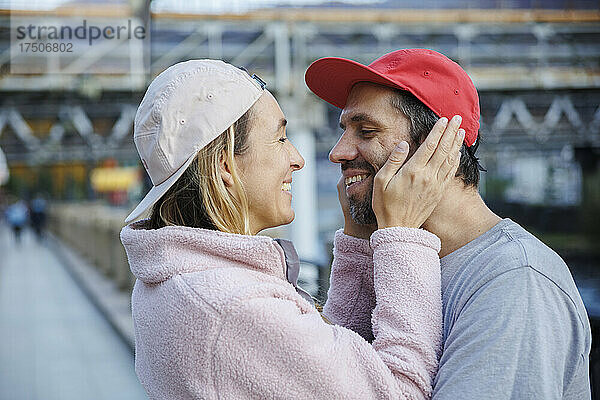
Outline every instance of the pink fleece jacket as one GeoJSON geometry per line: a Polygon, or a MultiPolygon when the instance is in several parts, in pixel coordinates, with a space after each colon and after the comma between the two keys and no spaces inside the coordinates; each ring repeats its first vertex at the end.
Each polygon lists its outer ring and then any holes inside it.
{"type": "Polygon", "coordinates": [[[187,227],[167,227],[155,230],[140,229],[140,224],[132,224],[122,229],[121,240],[126,249],[131,269],[137,278],[132,297],[136,347],[135,371],[151,399],[422,399],[430,397],[441,342],[441,298],[440,294],[439,239],[426,231],[406,228],[389,228],[376,231],[369,242],[336,233],[331,287],[325,313],[336,325],[326,324],[315,308],[298,294],[286,278],[284,251],[273,239],[262,236],[247,236],[187,227]],[[367,321],[371,304],[361,302],[362,281],[372,279],[376,300],[371,322],[367,321]],[[372,323],[373,340],[371,345],[351,328],[369,338],[372,323]],[[371,250],[373,255],[373,275],[369,271],[371,250]]]}

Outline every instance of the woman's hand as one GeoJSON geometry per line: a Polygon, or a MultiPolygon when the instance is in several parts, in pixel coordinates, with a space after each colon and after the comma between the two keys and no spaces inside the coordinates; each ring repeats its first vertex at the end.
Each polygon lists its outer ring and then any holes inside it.
{"type": "Polygon", "coordinates": [[[350,213],[349,206],[349,201],[346,192],[346,186],[344,182],[344,176],[342,175],[337,185],[338,195],[339,200],[345,220],[344,227],[344,234],[364,239],[369,239],[372,233],[377,229],[377,224],[369,225],[359,224],[354,221],[350,213]]]}
{"type": "Polygon", "coordinates": [[[439,119],[428,136],[411,158],[403,165],[409,152],[408,145],[405,141],[399,143],[390,155],[387,161],[381,168],[374,177],[372,206],[377,219],[378,229],[397,226],[419,228],[431,214],[440,200],[447,183],[455,176],[460,160],[460,150],[465,134],[464,130],[459,128],[461,121],[460,116],[455,116],[450,122],[445,118],[439,119]]]}

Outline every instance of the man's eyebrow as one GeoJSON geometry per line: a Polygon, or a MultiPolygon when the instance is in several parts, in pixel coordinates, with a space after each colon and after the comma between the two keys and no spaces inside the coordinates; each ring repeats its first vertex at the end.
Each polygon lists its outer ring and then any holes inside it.
{"type": "MultiPolygon", "coordinates": [[[[377,125],[382,125],[382,124],[371,116],[365,113],[360,113],[353,115],[350,119],[350,121],[355,122],[366,122],[371,123],[377,125]]],[[[340,121],[339,126],[340,124],[340,128],[344,129],[345,125],[340,121]]]]}
{"type": "Polygon", "coordinates": [[[375,119],[371,116],[365,113],[359,113],[352,116],[351,119],[352,122],[368,122],[379,125],[380,123],[375,119]]]}

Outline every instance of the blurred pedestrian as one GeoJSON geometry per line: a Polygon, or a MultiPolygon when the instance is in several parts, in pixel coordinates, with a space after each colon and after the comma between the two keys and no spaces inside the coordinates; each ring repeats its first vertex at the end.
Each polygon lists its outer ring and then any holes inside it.
{"type": "Polygon", "coordinates": [[[42,242],[44,237],[44,232],[46,223],[47,215],[47,201],[39,194],[31,200],[30,205],[30,219],[31,225],[36,235],[38,242],[42,242]]]}
{"type": "MultiPolygon", "coordinates": [[[[152,399],[420,399],[430,396],[441,339],[441,311],[438,237],[418,228],[441,198],[446,182],[451,180],[458,166],[458,124],[436,125],[428,139],[404,169],[398,171],[407,154],[407,144],[402,142],[379,171],[375,198],[379,227],[371,238],[372,247],[349,236],[336,235],[335,263],[347,272],[361,269],[367,253],[373,251],[376,306],[372,316],[374,331],[373,345],[346,327],[357,326],[353,313],[334,306],[323,319],[309,294],[297,287],[299,260],[291,242],[257,235],[263,229],[288,224],[294,219],[291,190],[293,173],[304,166],[304,160],[286,136],[286,121],[278,103],[259,78],[221,61],[194,60],[174,65],[158,75],[150,85],[138,109],[134,126],[134,142],[154,186],[125,221],[130,222],[149,209],[150,218],[125,226],[120,234],[132,270],[137,279],[131,297],[135,331],[135,366],[139,379],[152,399]],[[339,325],[330,324],[325,319],[339,321],[339,325]]],[[[338,289],[342,283],[331,281],[330,297],[354,303],[358,293],[338,289]]]]}
{"type": "Polygon", "coordinates": [[[0,186],[1,186],[7,183],[9,179],[10,174],[9,173],[8,164],[7,166],[6,158],[1,148],[0,149],[0,186]]]}
{"type": "Polygon", "coordinates": [[[5,216],[8,223],[13,231],[16,244],[21,244],[21,237],[22,231],[28,221],[29,214],[27,204],[22,200],[18,200],[18,201],[9,206],[8,207],[5,212],[5,216]]]}
{"type": "MultiPolygon", "coordinates": [[[[8,182],[9,178],[9,171],[5,155],[0,147],[0,216],[5,216],[6,203],[7,203],[5,195],[2,186],[8,182]]],[[[4,223],[3,222],[4,218],[0,218],[0,224],[4,223]]]]}

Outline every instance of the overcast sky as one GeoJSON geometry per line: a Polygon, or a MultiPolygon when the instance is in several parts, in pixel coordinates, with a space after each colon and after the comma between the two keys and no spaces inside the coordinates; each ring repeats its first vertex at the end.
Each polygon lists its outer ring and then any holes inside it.
{"type": "MultiPolygon", "coordinates": [[[[190,12],[207,12],[211,13],[234,12],[234,13],[247,11],[252,9],[269,7],[277,4],[290,6],[318,4],[325,2],[322,0],[153,0],[152,7],[153,11],[173,11],[184,10],[190,12]]],[[[379,2],[379,0],[338,0],[337,3],[366,4],[373,4],[379,2]]]]}
{"type": "MultiPolygon", "coordinates": [[[[276,4],[292,6],[303,5],[309,5],[323,3],[323,0],[153,0],[152,9],[157,12],[163,11],[176,12],[218,13],[231,12],[238,13],[247,11],[252,9],[268,7],[276,4]]],[[[0,8],[7,9],[30,9],[49,10],[61,5],[74,2],[81,3],[103,3],[103,0],[81,0],[77,1],[67,0],[0,0],[0,8]]],[[[337,3],[366,4],[376,4],[381,0],[338,0],[337,3]]],[[[106,3],[127,3],[127,0],[107,0],[106,3]]]]}
{"type": "Polygon", "coordinates": [[[64,3],[69,2],[65,0],[0,0],[0,7],[3,9],[32,9],[41,10],[52,9],[64,3]]]}

